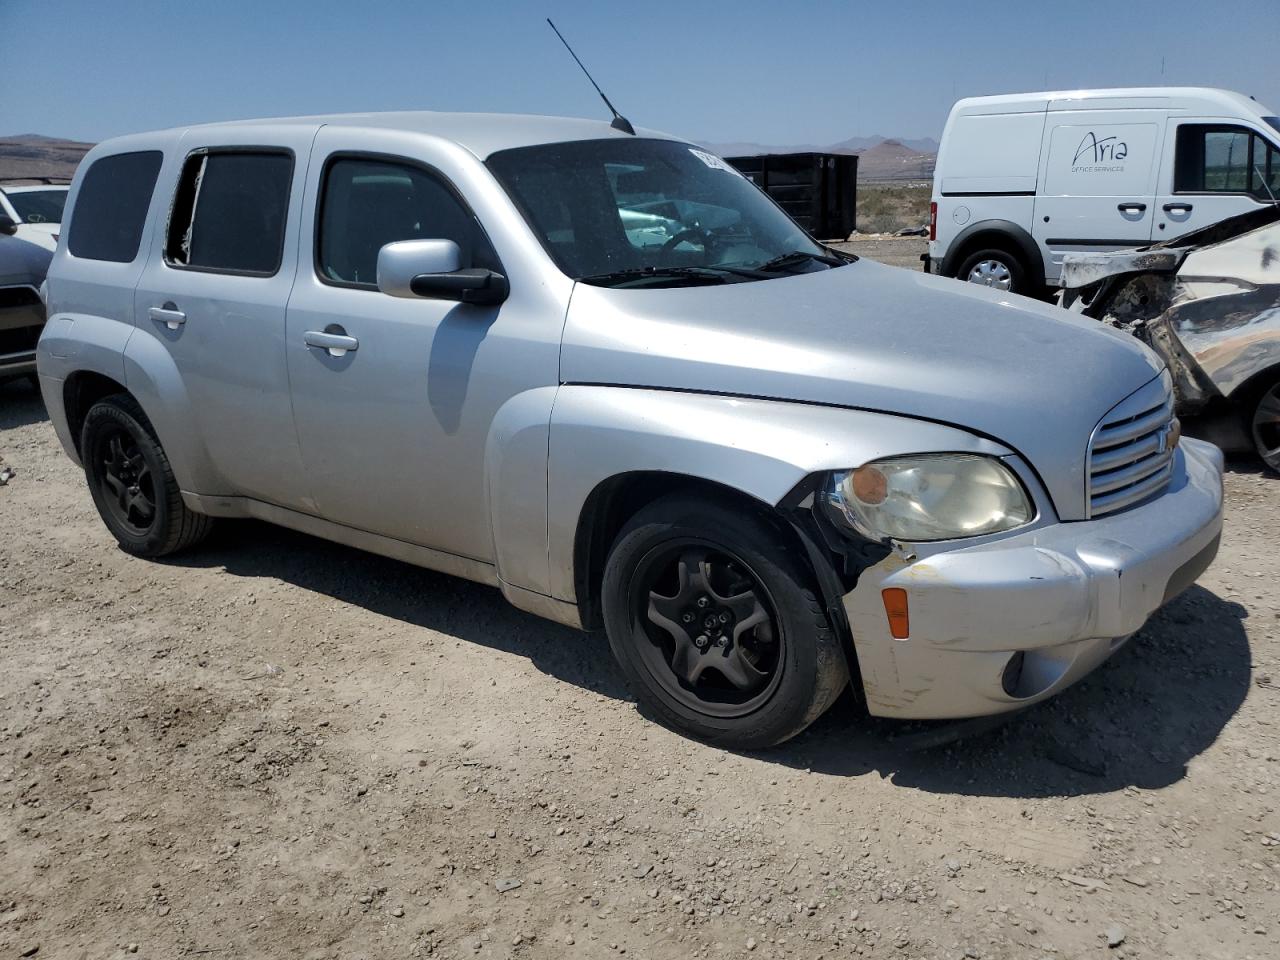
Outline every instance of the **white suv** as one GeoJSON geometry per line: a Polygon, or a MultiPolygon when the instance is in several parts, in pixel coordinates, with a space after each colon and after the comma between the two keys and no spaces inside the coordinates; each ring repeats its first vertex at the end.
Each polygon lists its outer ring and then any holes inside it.
{"type": "Polygon", "coordinates": [[[0,182],[0,216],[8,217],[16,228],[12,235],[52,251],[56,248],[63,212],[69,189],[69,184],[52,182],[52,178],[41,178],[39,183],[31,183],[35,178],[23,178],[17,183],[0,182]]]}

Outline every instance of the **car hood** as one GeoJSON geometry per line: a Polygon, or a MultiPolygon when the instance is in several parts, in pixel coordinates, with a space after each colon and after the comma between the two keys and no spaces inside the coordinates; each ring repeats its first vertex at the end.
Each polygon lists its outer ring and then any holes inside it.
{"type": "Polygon", "coordinates": [[[662,289],[610,289],[577,283],[570,302],[561,357],[561,381],[720,393],[843,406],[915,417],[958,426],[996,439],[1023,456],[1041,476],[1063,520],[1085,516],[1085,471],[1088,439],[1105,412],[1160,373],[1163,363],[1138,341],[1086,318],[1015,295],[861,260],[841,268],[763,281],[662,289]]]}
{"type": "Polygon", "coordinates": [[[45,278],[53,253],[33,243],[15,237],[0,235],[0,286],[31,285],[38,288],[45,278]]]}

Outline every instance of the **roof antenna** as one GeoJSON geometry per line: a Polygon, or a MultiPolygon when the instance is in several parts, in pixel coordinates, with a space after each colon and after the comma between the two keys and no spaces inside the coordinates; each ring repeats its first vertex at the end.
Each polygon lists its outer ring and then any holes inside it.
{"type": "Polygon", "coordinates": [[[565,39],[549,17],[546,21],[587,77],[613,115],[611,127],[627,134],[635,135],[635,130],[631,123],[617,111],[565,39]]]}

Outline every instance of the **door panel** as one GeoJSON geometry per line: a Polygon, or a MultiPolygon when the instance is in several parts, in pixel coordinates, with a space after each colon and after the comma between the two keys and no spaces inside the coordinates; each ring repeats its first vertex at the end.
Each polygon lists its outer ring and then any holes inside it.
{"type": "Polygon", "coordinates": [[[150,337],[173,358],[190,405],[192,434],[202,443],[219,481],[219,489],[192,491],[204,494],[245,496],[303,510],[311,508],[293,426],[284,352],[285,308],[297,269],[298,223],[314,127],[264,125],[257,128],[190,130],[180,140],[178,164],[167,165],[160,187],[171,210],[172,230],[162,217],[153,234],[150,257],[135,293],[136,335],[150,337]],[[205,207],[195,200],[192,175],[199,176],[205,207]],[[263,164],[244,162],[245,154],[264,157],[263,164]]]}
{"type": "MultiPolygon", "coordinates": [[[[375,289],[373,269],[380,244],[405,239],[454,239],[463,251],[463,264],[502,267],[469,208],[480,204],[458,202],[451,186],[480,176],[449,150],[434,150],[408,135],[384,134],[378,156],[350,154],[351,136],[326,127],[317,138],[312,176],[308,186],[308,211],[322,207],[321,217],[303,213],[309,234],[303,240],[316,264],[301,271],[289,304],[287,353],[295,417],[302,453],[320,514],[329,520],[477,560],[492,561],[494,550],[486,503],[485,450],[493,419],[505,402],[527,389],[556,384],[564,304],[549,310],[543,306],[545,290],[530,290],[513,271],[511,297],[499,306],[466,305],[442,300],[391,297],[375,289]],[[332,348],[323,335],[352,338],[332,348]]],[[[539,496],[545,504],[545,473],[541,474],[539,496]]]]}
{"type": "Polygon", "coordinates": [[[1242,124],[1222,120],[1185,118],[1172,123],[1165,139],[1155,212],[1153,240],[1164,241],[1269,204],[1272,192],[1277,192],[1277,167],[1280,163],[1280,152],[1257,130],[1242,124]]]}
{"type": "Polygon", "coordinates": [[[1057,280],[1063,257],[1068,253],[1105,250],[1142,245],[1150,240],[1154,211],[1154,185],[1163,114],[1147,110],[1110,110],[1106,111],[1049,111],[1047,129],[1047,148],[1043,151],[1039,193],[1036,199],[1032,233],[1044,255],[1048,279],[1057,280]]]}

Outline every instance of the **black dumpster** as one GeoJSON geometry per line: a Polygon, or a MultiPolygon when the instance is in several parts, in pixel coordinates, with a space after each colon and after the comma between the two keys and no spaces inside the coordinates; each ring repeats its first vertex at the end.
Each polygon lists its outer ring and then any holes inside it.
{"type": "Polygon", "coordinates": [[[857,156],[821,153],[794,153],[724,158],[763,189],[794,219],[819,240],[845,240],[856,226],[856,202],[857,156]]]}

